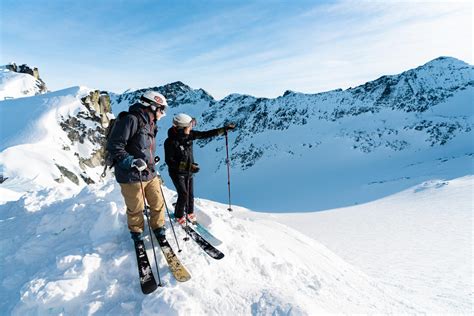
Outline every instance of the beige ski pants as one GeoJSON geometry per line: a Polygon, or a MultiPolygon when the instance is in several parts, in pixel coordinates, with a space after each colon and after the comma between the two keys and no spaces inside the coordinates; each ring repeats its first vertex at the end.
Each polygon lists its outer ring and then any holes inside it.
{"type": "MultiPolygon", "coordinates": [[[[140,182],[135,183],[120,183],[121,191],[127,207],[127,217],[128,227],[131,232],[137,232],[142,233],[144,230],[144,219],[143,208],[144,210],[143,197],[140,182]]],[[[146,199],[150,208],[150,225],[153,230],[163,226],[165,222],[164,217],[164,202],[160,187],[161,183],[158,177],[156,177],[149,181],[143,181],[143,187],[146,199]]]]}

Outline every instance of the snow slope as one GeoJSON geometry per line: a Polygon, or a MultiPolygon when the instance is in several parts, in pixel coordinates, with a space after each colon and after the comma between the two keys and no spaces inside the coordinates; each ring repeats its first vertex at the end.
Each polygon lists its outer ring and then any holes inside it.
{"type": "MultiPolygon", "coordinates": [[[[0,286],[2,299],[0,306],[2,314],[22,315],[29,314],[99,314],[142,315],[251,314],[255,315],[272,314],[366,313],[414,313],[426,311],[413,304],[403,292],[386,286],[379,280],[368,276],[355,267],[342,260],[318,242],[261,214],[237,207],[234,213],[229,213],[224,205],[199,199],[197,203],[199,216],[224,243],[219,247],[226,255],[221,261],[212,260],[191,241],[183,242],[183,231],[177,231],[183,252],[178,255],[193,276],[188,283],[177,283],[172,277],[162,256],[158,253],[160,273],[166,286],[147,296],[142,295],[139,287],[132,243],[126,230],[124,206],[117,185],[111,182],[86,187],[74,198],[51,203],[38,209],[37,200],[48,192],[29,193],[17,202],[10,202],[0,206],[0,229],[4,237],[0,242],[0,286]]],[[[172,191],[165,190],[169,205],[174,198],[172,191]]],[[[168,239],[172,240],[172,232],[168,230],[168,239]]],[[[149,257],[154,258],[149,250],[149,257]]]]}
{"type": "MultiPolygon", "coordinates": [[[[23,315],[27,314],[152,315],[247,315],[292,314],[296,315],[337,313],[341,314],[419,314],[430,313],[469,314],[472,309],[472,194],[474,179],[470,177],[449,181],[430,182],[382,200],[352,208],[300,214],[263,214],[236,207],[233,213],[228,212],[225,205],[197,198],[198,216],[223,243],[218,248],[227,255],[220,261],[212,260],[191,241],[183,242],[183,230],[177,230],[180,246],[183,250],[178,256],[190,271],[192,279],[185,283],[177,283],[171,275],[161,254],[157,252],[160,274],[165,285],[147,297],[140,293],[133,248],[126,229],[125,208],[117,185],[111,181],[86,187],[75,197],[61,201],[53,201],[39,208],[37,204],[49,194],[45,191],[29,193],[16,202],[10,202],[0,206],[0,230],[5,237],[0,242],[0,294],[4,298],[0,303],[2,314],[23,315]]],[[[175,192],[165,189],[168,204],[175,200],[175,192]]],[[[167,235],[173,247],[177,249],[172,233],[168,228],[167,235]]],[[[149,259],[153,257],[147,240],[149,259]]]]}
{"type": "Polygon", "coordinates": [[[274,214],[270,217],[319,241],[347,261],[356,266],[369,275],[383,281],[384,285],[398,289],[410,295],[411,302],[425,311],[442,314],[453,313],[470,313],[473,309],[473,240],[474,178],[472,175],[452,180],[431,180],[383,199],[351,207],[311,213],[274,214]]]}
{"type": "Polygon", "coordinates": [[[73,87],[62,90],[30,97],[0,101],[0,115],[2,122],[0,129],[0,174],[10,178],[1,184],[2,190],[11,193],[0,196],[0,203],[27,191],[37,188],[55,188],[58,198],[79,192],[89,179],[98,180],[101,168],[91,168],[87,169],[80,165],[80,161],[90,157],[101,145],[92,141],[87,137],[78,141],[72,141],[70,136],[71,130],[64,129],[64,124],[68,125],[71,117],[76,118],[74,121],[92,130],[94,134],[99,134],[99,123],[87,119],[88,111],[80,99],[89,94],[90,89],[82,87],[73,87]]]}

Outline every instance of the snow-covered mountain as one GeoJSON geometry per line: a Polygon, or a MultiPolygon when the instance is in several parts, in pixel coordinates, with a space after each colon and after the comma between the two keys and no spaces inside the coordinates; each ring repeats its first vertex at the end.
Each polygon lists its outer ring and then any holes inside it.
{"type": "Polygon", "coordinates": [[[80,191],[85,185],[97,182],[100,178],[103,150],[104,134],[109,122],[110,114],[110,103],[107,95],[101,95],[99,91],[80,87],[74,87],[67,89],[34,96],[0,101],[0,115],[2,122],[0,129],[0,174],[3,184],[0,190],[2,197],[0,202],[18,198],[21,194],[34,188],[53,190],[57,193],[56,198],[69,196],[80,191]]]}
{"type": "Polygon", "coordinates": [[[25,64],[18,66],[14,63],[11,64],[0,66],[0,100],[4,100],[14,98],[37,95],[48,91],[45,83],[40,77],[38,68],[31,68],[25,64]]]}
{"type": "MultiPolygon", "coordinates": [[[[114,94],[82,87],[78,87],[0,101],[0,231],[4,237],[0,243],[0,314],[177,315],[213,314],[294,315],[334,313],[355,314],[470,313],[472,309],[472,273],[473,111],[473,67],[453,58],[439,58],[418,68],[393,76],[386,76],[358,87],[315,94],[288,92],[274,100],[234,94],[218,101],[201,89],[193,89],[180,82],[154,88],[169,98],[170,110],[161,122],[158,144],[162,144],[174,113],[185,112],[197,117],[201,131],[235,121],[239,128],[229,135],[232,159],[232,202],[249,208],[234,206],[234,212],[227,212],[227,205],[200,198],[212,197],[225,204],[227,197],[224,138],[198,142],[195,155],[202,168],[196,179],[197,215],[203,224],[224,242],[217,247],[226,255],[221,261],[212,260],[191,241],[183,242],[183,230],[177,229],[178,239],[183,250],[178,256],[192,274],[191,280],[185,283],[175,282],[161,254],[157,253],[159,272],[166,286],[145,297],[140,292],[133,248],[127,232],[125,210],[119,188],[111,176],[101,180],[104,133],[112,113],[117,114],[137,99],[142,91],[114,94]],[[265,214],[254,210],[290,211],[286,214],[265,214]],[[296,213],[311,210],[325,212],[296,213]]],[[[164,191],[168,206],[176,199],[171,182],[166,180],[164,191]]],[[[10,70],[0,74],[4,87],[13,87],[10,70]]],[[[177,251],[172,232],[169,228],[166,235],[177,251]]],[[[147,238],[148,258],[153,257],[147,238]]],[[[157,154],[164,156],[160,146],[157,154]]]]}
{"type": "MultiPolygon", "coordinates": [[[[195,90],[180,82],[154,88],[169,98],[171,107],[167,116],[160,123],[159,144],[163,144],[174,113],[185,112],[195,116],[199,122],[197,129],[203,130],[217,127],[229,122],[235,122],[239,128],[230,134],[233,196],[234,202],[260,210],[315,210],[352,205],[388,195],[435,177],[450,178],[464,175],[466,170],[472,170],[473,129],[474,67],[454,58],[440,57],[424,65],[397,75],[387,76],[354,88],[313,94],[305,94],[288,91],[276,99],[256,98],[252,96],[233,94],[217,102],[202,89],[195,90]]],[[[196,179],[198,195],[223,202],[227,200],[225,157],[225,143],[222,137],[198,142],[195,156],[202,168],[196,179]]],[[[112,108],[116,114],[138,99],[143,90],[111,96],[112,108]]],[[[166,177],[165,165],[161,169],[166,177]]],[[[164,154],[161,146],[158,154],[164,154]]]]}

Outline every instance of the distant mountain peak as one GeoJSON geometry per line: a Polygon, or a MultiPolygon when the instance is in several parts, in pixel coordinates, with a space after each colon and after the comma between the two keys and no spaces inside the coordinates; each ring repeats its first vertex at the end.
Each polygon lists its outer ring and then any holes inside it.
{"type": "Polygon", "coordinates": [[[426,66],[429,65],[442,65],[449,64],[463,66],[469,66],[469,64],[459,59],[453,57],[447,56],[441,56],[432,60],[421,66],[420,67],[426,66]]]}
{"type": "Polygon", "coordinates": [[[185,84],[181,81],[177,81],[170,83],[163,86],[161,87],[164,89],[168,89],[172,88],[175,89],[179,89],[183,91],[192,91],[193,89],[189,86],[185,84]]]}

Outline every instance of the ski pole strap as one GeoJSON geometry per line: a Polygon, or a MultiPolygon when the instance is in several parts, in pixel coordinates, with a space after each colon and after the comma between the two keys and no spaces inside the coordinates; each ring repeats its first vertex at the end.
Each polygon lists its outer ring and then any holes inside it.
{"type": "Polygon", "coordinates": [[[103,171],[101,175],[102,178],[105,178],[106,176],[107,167],[109,166],[105,165],[103,171]]]}

